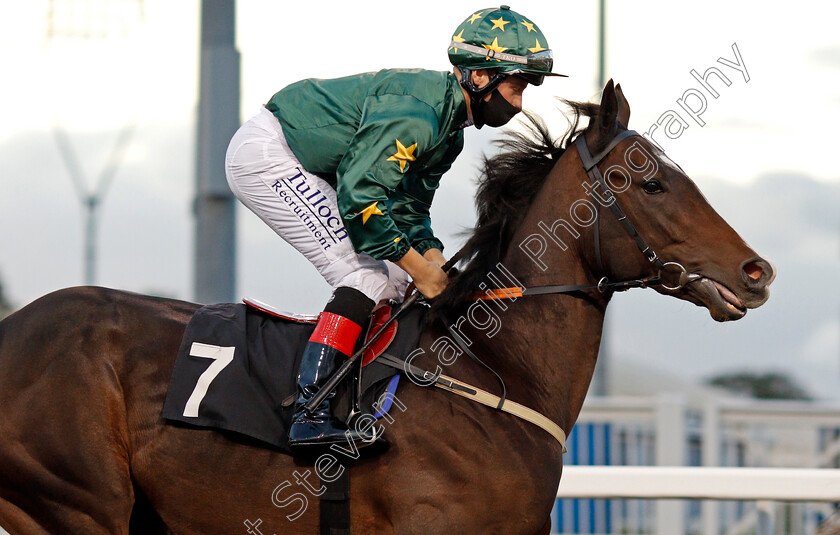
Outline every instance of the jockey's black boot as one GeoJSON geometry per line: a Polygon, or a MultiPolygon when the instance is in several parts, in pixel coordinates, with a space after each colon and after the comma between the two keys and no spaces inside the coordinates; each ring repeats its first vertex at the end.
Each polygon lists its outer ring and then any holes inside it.
{"type": "Polygon", "coordinates": [[[345,359],[353,353],[363,329],[367,324],[374,302],[359,291],[348,287],[338,287],[318,319],[316,327],[305,348],[297,380],[298,397],[296,402],[294,418],[289,433],[289,447],[296,453],[335,443],[347,443],[347,431],[358,449],[373,443],[372,437],[347,426],[332,416],[330,404],[335,393],[330,393],[312,413],[305,411],[302,406],[313,396],[345,359]]]}

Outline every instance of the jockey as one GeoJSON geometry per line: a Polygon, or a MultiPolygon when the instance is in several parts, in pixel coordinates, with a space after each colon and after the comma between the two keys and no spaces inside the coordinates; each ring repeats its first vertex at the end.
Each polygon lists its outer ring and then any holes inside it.
{"type": "MultiPolygon", "coordinates": [[[[433,299],[445,288],[443,245],[431,229],[429,209],[440,180],[463,148],[463,128],[470,125],[500,127],[521,111],[522,93],[528,84],[541,85],[545,76],[551,76],[552,56],[545,37],[533,22],[505,6],[476,11],[458,26],[448,46],[453,72],[393,69],[329,80],[309,79],[294,83],[276,93],[258,114],[243,125],[233,137],[226,155],[226,177],[235,197],[306,257],[334,289],[305,349],[297,378],[298,396],[289,442],[291,448],[346,441],[347,427],[330,415],[330,396],[311,414],[301,409],[339,365],[339,359],[352,355],[374,306],[382,300],[400,300],[411,278],[420,294],[433,299]]],[[[364,444],[362,434],[350,429],[350,438],[364,444]]]]}

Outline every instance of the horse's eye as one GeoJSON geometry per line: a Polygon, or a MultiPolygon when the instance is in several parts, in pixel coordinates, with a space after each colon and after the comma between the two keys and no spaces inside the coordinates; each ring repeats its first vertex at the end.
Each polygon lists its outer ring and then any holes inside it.
{"type": "Polygon", "coordinates": [[[642,187],[646,193],[651,194],[661,193],[665,191],[664,190],[660,182],[656,180],[648,180],[642,184],[642,187]]]}

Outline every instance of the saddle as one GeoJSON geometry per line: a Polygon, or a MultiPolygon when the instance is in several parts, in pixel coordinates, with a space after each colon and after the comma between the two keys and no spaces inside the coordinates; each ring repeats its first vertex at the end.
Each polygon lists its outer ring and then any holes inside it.
{"type": "MultiPolygon", "coordinates": [[[[317,316],[284,313],[256,300],[245,299],[243,304],[217,304],[204,306],[195,313],[188,324],[177,355],[161,416],[171,424],[214,429],[229,433],[235,439],[246,437],[288,453],[288,433],[297,399],[296,376],[304,346],[314,330],[317,316]]],[[[399,382],[399,371],[376,360],[387,348],[389,354],[404,359],[417,345],[427,307],[416,306],[406,311],[366,350],[359,367],[338,386],[333,405],[334,416],[346,422],[364,413],[379,418],[387,414],[399,382]]],[[[390,318],[391,306],[382,306],[373,312],[368,337],[390,318]]]]}

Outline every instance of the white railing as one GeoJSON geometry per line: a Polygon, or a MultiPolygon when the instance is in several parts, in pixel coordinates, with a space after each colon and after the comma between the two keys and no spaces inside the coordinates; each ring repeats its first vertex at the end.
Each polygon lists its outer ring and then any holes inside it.
{"type": "MultiPolygon", "coordinates": [[[[776,533],[773,502],[814,502],[840,503],[840,469],[742,468],[674,467],[577,466],[565,466],[556,498],[631,499],[681,500],[687,499],[706,500],[745,500],[759,502],[755,514],[746,517],[729,532],[734,533],[752,532],[758,535],[771,535],[776,533]]],[[[681,519],[666,514],[657,525],[657,535],[673,535],[680,532],[681,519]]]]}
{"type": "Polygon", "coordinates": [[[745,468],[672,467],[587,466],[564,466],[557,498],[647,499],[682,499],[820,502],[840,502],[840,469],[745,468]]]}
{"type": "MultiPolygon", "coordinates": [[[[793,507],[807,516],[808,525],[812,527],[819,509],[821,515],[830,509],[829,502],[840,502],[840,471],[834,469],[840,462],[840,436],[830,430],[840,428],[840,405],[808,402],[784,402],[708,397],[698,400],[679,394],[667,394],[653,398],[625,397],[591,397],[586,400],[576,426],[585,429],[577,442],[572,438],[558,498],[663,500],[644,508],[630,507],[631,517],[613,516],[613,525],[617,519],[668,535],[685,532],[689,517],[692,532],[717,535],[722,527],[726,533],[770,533],[761,529],[768,511],[780,509],[776,502],[800,502],[793,507]],[[693,505],[691,515],[684,499],[704,500],[700,506],[693,505]],[[744,510],[729,500],[752,501],[744,510]],[[647,466],[584,466],[582,465],[631,464],[647,466]],[[769,468],[729,468],[734,465],[769,468]],[[685,467],[689,464],[702,464],[702,467],[685,467]],[[756,529],[743,529],[747,523],[756,529]],[[587,435],[586,426],[594,426],[587,435]]],[[[568,526],[570,508],[563,515],[568,526]]],[[[813,533],[810,527],[796,532],[813,533]]]]}

